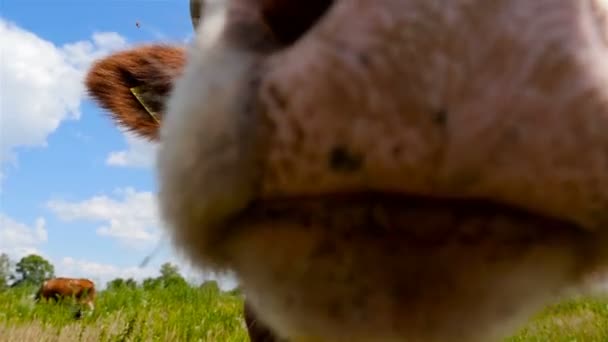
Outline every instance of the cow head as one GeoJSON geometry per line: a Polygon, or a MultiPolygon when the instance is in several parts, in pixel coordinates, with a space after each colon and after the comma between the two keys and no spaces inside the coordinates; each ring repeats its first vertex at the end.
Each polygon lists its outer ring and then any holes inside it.
{"type": "Polygon", "coordinates": [[[105,107],[115,111],[118,123],[161,141],[158,157],[160,210],[175,243],[198,265],[236,272],[254,309],[279,335],[298,340],[337,340],[492,341],[509,333],[537,309],[578,286],[581,280],[608,262],[606,253],[608,210],[608,77],[605,15],[608,9],[603,1],[537,0],[459,0],[440,2],[423,0],[337,1],[231,0],[218,6],[220,21],[207,16],[216,10],[206,6],[194,41],[188,48],[161,46],[136,47],[98,62],[89,75],[88,88],[105,107]],[[149,113],[161,111],[160,136],[150,130],[148,124],[157,125],[149,113]],[[104,87],[91,80],[106,74],[104,87]],[[140,101],[133,94],[133,88],[140,89],[140,101]],[[158,109],[145,110],[145,102],[158,109]]]}

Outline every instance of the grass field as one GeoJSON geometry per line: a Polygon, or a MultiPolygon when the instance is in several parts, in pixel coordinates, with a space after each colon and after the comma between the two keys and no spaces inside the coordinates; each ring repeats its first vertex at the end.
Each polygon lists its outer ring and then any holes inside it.
{"type": "MultiPolygon", "coordinates": [[[[0,340],[13,342],[44,341],[248,341],[242,317],[242,298],[237,294],[219,292],[216,288],[196,288],[180,286],[175,288],[145,290],[138,288],[124,288],[102,291],[98,295],[95,312],[79,320],[73,320],[74,308],[67,305],[45,304],[35,305],[31,297],[34,289],[12,289],[0,293],[0,340]]],[[[579,298],[548,307],[540,313],[514,337],[508,338],[508,342],[534,341],[569,342],[608,342],[608,296],[596,298],[579,298]]]]}
{"type": "Polygon", "coordinates": [[[31,296],[34,290],[30,289],[22,289],[0,292],[0,341],[37,341],[203,341],[248,341],[242,318],[242,300],[240,296],[220,292],[214,289],[204,289],[185,286],[178,286],[171,288],[162,288],[150,290],[123,288],[99,292],[97,298],[94,312],[78,321],[74,320],[75,307],[67,305],[57,305],[53,303],[34,304],[31,296]]]}

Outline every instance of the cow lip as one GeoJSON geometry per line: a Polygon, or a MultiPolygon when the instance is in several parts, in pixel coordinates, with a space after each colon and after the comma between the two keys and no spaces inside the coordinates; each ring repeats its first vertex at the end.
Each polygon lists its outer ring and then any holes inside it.
{"type": "Polygon", "coordinates": [[[238,237],[240,233],[255,230],[255,226],[269,223],[284,222],[299,223],[303,228],[315,230],[315,222],[323,222],[349,236],[384,238],[399,236],[418,246],[425,247],[439,246],[455,239],[464,241],[468,244],[474,244],[483,240],[496,239],[502,243],[520,242],[530,245],[571,237],[580,242],[579,238],[586,239],[590,233],[578,225],[513,206],[476,198],[436,198],[411,194],[386,192],[363,191],[348,193],[333,193],[313,195],[264,198],[255,199],[244,209],[236,213],[225,222],[223,236],[228,240],[238,237]],[[536,226],[522,225],[528,228],[487,232],[483,224],[473,229],[466,229],[455,224],[465,218],[478,217],[482,221],[491,220],[497,216],[506,217],[523,222],[544,222],[536,226]]]}
{"type": "MultiPolygon", "coordinates": [[[[431,282],[441,279],[448,283],[455,296],[471,297],[469,278],[460,275],[478,276],[481,284],[506,283],[504,288],[511,296],[521,290],[524,295],[537,294],[533,285],[529,291],[525,282],[508,285],[524,272],[536,272],[548,277],[559,276],[550,286],[551,290],[560,291],[565,282],[577,278],[597,261],[597,254],[601,248],[592,234],[576,225],[503,204],[477,199],[436,198],[400,193],[362,191],[357,193],[329,193],[312,196],[292,196],[280,198],[258,198],[227,222],[223,249],[230,269],[235,272],[245,292],[275,326],[279,325],[276,317],[293,315],[292,306],[303,306],[302,312],[315,312],[335,324],[349,324],[330,316],[322,316],[334,305],[354,308],[353,301],[366,297],[401,301],[423,315],[433,312],[431,300],[438,297],[433,292],[445,288],[431,282]],[[379,285],[360,295],[358,291],[370,283],[379,285]],[[328,296],[314,292],[326,288],[328,296]],[[557,260],[565,264],[556,267],[557,260]]],[[[495,305],[500,308],[502,304],[482,300],[469,308],[473,311],[495,305]]],[[[517,302],[509,305],[524,306],[517,302]]],[[[446,303],[433,303],[441,306],[446,303]]],[[[292,316],[287,319],[298,320],[292,316]]]]}
{"type": "MultiPolygon", "coordinates": [[[[356,298],[379,296],[389,301],[396,300],[427,313],[427,305],[438,287],[430,284],[438,279],[450,280],[456,295],[470,296],[466,274],[479,278],[481,283],[508,282],[535,268],[541,274],[575,279],[595,264],[601,249],[596,236],[576,225],[503,204],[477,199],[436,198],[400,193],[362,191],[357,193],[338,193],[276,198],[258,198],[224,225],[222,247],[225,265],[237,276],[245,292],[268,315],[288,316],[292,305],[300,305],[311,311],[323,315],[336,301],[348,308],[356,298]],[[383,285],[360,296],[357,291],[371,283],[383,285]],[[321,301],[314,292],[326,288],[329,294],[321,301]],[[290,305],[291,295],[299,299],[290,305]],[[414,278],[418,281],[410,283],[405,280],[414,278]],[[491,271],[495,267],[506,272],[491,271]],[[556,267],[557,260],[565,263],[556,267]]],[[[560,280],[551,284],[557,292],[563,284],[560,280]]],[[[523,286],[518,291],[528,290],[523,286]]]]}

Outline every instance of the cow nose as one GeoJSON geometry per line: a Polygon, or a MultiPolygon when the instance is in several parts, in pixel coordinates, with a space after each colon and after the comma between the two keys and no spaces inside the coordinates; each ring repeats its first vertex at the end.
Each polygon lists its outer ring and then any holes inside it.
{"type": "Polygon", "coordinates": [[[334,1],[332,0],[310,0],[306,1],[274,0],[263,0],[261,3],[260,13],[264,22],[268,27],[277,41],[283,46],[287,46],[292,44],[307,32],[330,8],[334,1]]]}
{"type": "Polygon", "coordinates": [[[181,77],[176,82],[167,104],[167,115],[160,133],[161,145],[158,151],[157,166],[160,186],[159,193],[161,215],[172,228],[177,244],[185,246],[194,258],[199,260],[213,254],[213,260],[221,260],[218,240],[227,235],[221,232],[226,221],[249,204],[261,187],[265,147],[271,124],[261,117],[258,91],[261,66],[270,54],[289,47],[309,31],[331,7],[332,0],[316,0],[303,3],[281,0],[254,1],[227,1],[204,7],[194,42],[189,51],[187,64],[181,77]]]}

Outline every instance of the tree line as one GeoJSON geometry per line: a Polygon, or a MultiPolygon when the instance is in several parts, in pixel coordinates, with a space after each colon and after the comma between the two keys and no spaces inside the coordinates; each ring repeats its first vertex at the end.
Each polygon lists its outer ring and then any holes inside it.
{"type": "MultiPolygon", "coordinates": [[[[40,286],[44,280],[55,277],[55,269],[52,263],[47,260],[40,255],[32,254],[22,257],[19,261],[13,262],[5,252],[0,255],[0,291],[15,287],[30,286],[40,286]]],[[[180,286],[192,286],[180,273],[177,266],[168,262],[161,265],[159,273],[159,276],[146,278],[139,283],[133,278],[124,279],[122,278],[116,278],[106,283],[106,290],[111,290],[129,288],[141,288],[148,290],[180,286]]],[[[204,282],[199,286],[208,290],[220,292],[219,286],[216,281],[211,280],[204,282]]],[[[234,294],[238,294],[238,288],[229,292],[234,294]]]]}
{"type": "Polygon", "coordinates": [[[32,254],[22,257],[19,261],[13,264],[12,261],[6,253],[2,253],[0,256],[0,290],[11,287],[26,286],[38,286],[46,279],[54,277],[55,272],[54,267],[49,261],[38,255],[32,254]]]}

